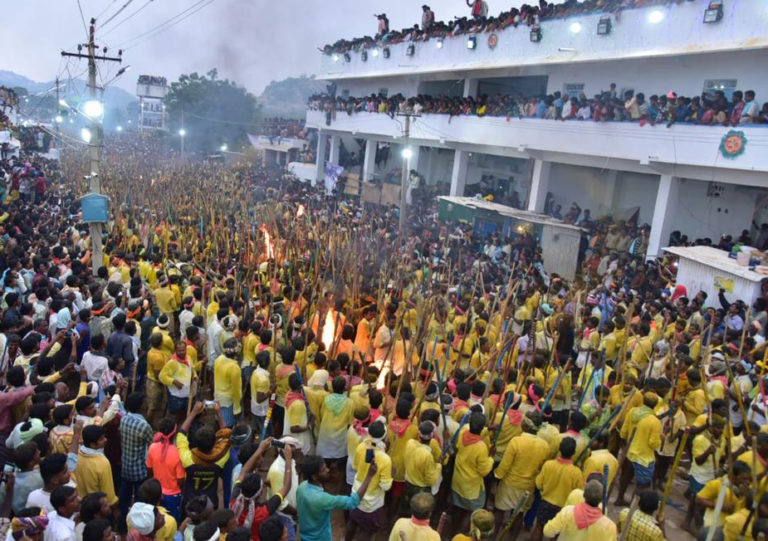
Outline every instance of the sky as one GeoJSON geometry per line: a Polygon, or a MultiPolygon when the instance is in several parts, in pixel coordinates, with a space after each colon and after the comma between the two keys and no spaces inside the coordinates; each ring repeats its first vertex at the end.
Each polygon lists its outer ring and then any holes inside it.
{"type": "MultiPolygon", "coordinates": [[[[112,83],[134,93],[138,74],[164,76],[173,82],[181,73],[204,73],[215,66],[220,77],[232,79],[258,96],[269,82],[303,74],[311,75],[317,71],[320,61],[319,46],[344,38],[375,34],[377,21],[373,14],[387,12],[392,28],[402,28],[421,21],[421,0],[79,0],[85,21],[97,15],[97,45],[108,45],[110,56],[123,46],[123,65],[131,65],[130,71],[112,83]],[[154,33],[140,36],[185,11],[189,11],[154,33]],[[110,22],[106,21],[127,2],[128,6],[110,22]]],[[[36,81],[51,81],[58,75],[63,78],[80,75],[87,68],[84,60],[62,60],[61,50],[74,51],[77,44],[87,42],[86,30],[76,0],[18,0],[3,6],[3,17],[8,22],[0,33],[0,69],[13,71],[36,81]]],[[[466,15],[469,9],[463,0],[433,0],[432,8],[438,19],[447,20],[456,15],[466,15]]],[[[114,63],[100,66],[101,82],[109,81],[119,67],[114,63]]],[[[495,0],[490,0],[490,11],[495,14],[503,8],[495,0]]],[[[504,9],[520,3],[504,0],[504,9]]]]}

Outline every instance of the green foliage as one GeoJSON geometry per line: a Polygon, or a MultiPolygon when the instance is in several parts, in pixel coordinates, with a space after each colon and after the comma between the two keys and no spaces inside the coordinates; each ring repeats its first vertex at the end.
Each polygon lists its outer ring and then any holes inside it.
{"type": "Polygon", "coordinates": [[[230,149],[238,149],[247,143],[246,132],[257,133],[258,114],[259,110],[255,97],[232,81],[217,79],[217,70],[213,69],[201,76],[197,72],[182,75],[177,82],[172,83],[165,102],[169,115],[169,125],[172,135],[177,134],[182,125],[182,110],[185,133],[185,152],[201,152],[205,154],[216,152],[222,144],[227,144],[230,149]]]}

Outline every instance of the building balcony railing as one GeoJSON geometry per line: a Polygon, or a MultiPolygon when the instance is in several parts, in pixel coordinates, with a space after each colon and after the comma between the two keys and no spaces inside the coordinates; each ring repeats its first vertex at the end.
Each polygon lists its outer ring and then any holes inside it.
{"type": "MultiPolygon", "coordinates": [[[[571,120],[564,121],[530,118],[455,116],[426,114],[412,120],[410,130],[412,144],[463,149],[502,155],[533,156],[537,153],[590,157],[602,160],[605,166],[612,166],[605,160],[613,160],[645,166],[652,164],[675,166],[693,166],[706,171],[716,168],[752,174],[768,172],[768,125],[758,125],[731,127],[675,124],[668,129],[664,123],[641,126],[635,122],[603,122],[571,120]],[[733,156],[728,158],[721,147],[727,143],[733,156]],[[732,145],[744,144],[742,153],[732,145]],[[727,141],[727,135],[735,133],[734,137],[727,141]]],[[[328,125],[325,112],[309,110],[307,114],[307,126],[330,132],[397,142],[403,138],[403,118],[386,114],[337,112],[328,125]]],[[[768,176],[763,180],[768,185],[768,176]]]]}
{"type": "Polygon", "coordinates": [[[768,7],[764,0],[726,0],[723,4],[723,18],[710,24],[703,23],[707,2],[686,2],[621,11],[620,16],[612,15],[609,33],[598,35],[598,26],[605,15],[599,13],[569,18],[543,21],[540,25],[541,39],[537,43],[531,40],[531,28],[523,24],[494,32],[485,32],[412,42],[406,41],[395,44],[379,43],[376,47],[343,53],[321,54],[318,78],[335,79],[402,75],[463,70],[488,70],[540,65],[627,59],[763,48],[768,47],[768,34],[764,31],[768,16],[768,7]],[[473,49],[468,47],[468,37],[475,37],[473,49]]]}

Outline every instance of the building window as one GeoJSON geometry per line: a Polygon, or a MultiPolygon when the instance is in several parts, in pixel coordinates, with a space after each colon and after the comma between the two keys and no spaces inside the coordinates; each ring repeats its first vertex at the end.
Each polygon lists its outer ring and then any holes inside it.
{"type": "Polygon", "coordinates": [[[566,83],[563,87],[563,96],[567,96],[569,98],[578,98],[582,92],[583,94],[585,83],[566,83]]]}
{"type": "Polygon", "coordinates": [[[380,88],[378,93],[380,97],[385,98],[389,97],[388,96],[388,88],[380,88]]]}
{"type": "Polygon", "coordinates": [[[709,97],[713,98],[716,91],[722,91],[727,99],[731,101],[733,92],[736,90],[737,84],[737,79],[714,79],[712,80],[705,80],[704,83],[703,92],[709,97]]]}

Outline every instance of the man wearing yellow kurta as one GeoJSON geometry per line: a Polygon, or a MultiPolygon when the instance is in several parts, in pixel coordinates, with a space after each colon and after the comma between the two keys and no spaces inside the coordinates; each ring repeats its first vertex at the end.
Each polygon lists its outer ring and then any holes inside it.
{"type": "Polygon", "coordinates": [[[541,467],[550,456],[550,446],[546,441],[536,435],[542,418],[538,412],[532,411],[525,415],[522,424],[523,434],[513,438],[507,445],[500,463],[494,473],[495,477],[500,480],[496,493],[494,505],[498,515],[502,515],[506,512],[519,509],[521,514],[525,512],[534,499],[525,497],[532,495],[535,487],[535,478],[541,467]]]}
{"type": "Polygon", "coordinates": [[[159,381],[168,388],[168,412],[174,415],[179,419],[183,418],[186,414],[191,389],[192,381],[196,376],[194,369],[186,355],[186,344],[181,340],[177,345],[174,355],[166,362],[159,375],[159,381]]]}
{"type": "Polygon", "coordinates": [[[159,312],[169,317],[169,323],[168,328],[171,332],[174,327],[174,322],[173,315],[179,308],[179,303],[177,300],[175,292],[171,287],[167,277],[164,277],[160,282],[158,288],[153,291],[159,312]]]}
{"type": "Polygon", "coordinates": [[[326,459],[343,459],[347,456],[346,437],[347,429],[353,418],[352,401],[344,394],[346,381],[342,378],[338,377],[332,381],[333,393],[325,397],[320,412],[320,421],[317,442],[317,454],[326,459]]]}
{"type": "Polygon", "coordinates": [[[160,333],[155,333],[150,336],[150,348],[147,354],[147,420],[151,423],[157,421],[156,417],[163,411],[165,389],[159,379],[160,373],[171,356],[161,348],[163,338],[160,333]]]}
{"type": "Polygon", "coordinates": [[[544,535],[552,539],[559,535],[561,539],[566,539],[570,541],[614,541],[617,537],[617,528],[614,522],[602,514],[600,507],[602,500],[602,494],[603,484],[596,480],[588,482],[584,490],[584,502],[571,506],[567,506],[560,510],[553,519],[546,523],[543,530],[544,535]]]}
{"type": "Polygon", "coordinates": [[[214,363],[214,399],[218,401],[221,407],[222,416],[229,427],[234,426],[236,418],[241,413],[242,397],[242,376],[240,367],[235,359],[238,349],[237,339],[231,338],[224,343],[224,354],[218,357],[214,363]]]}
{"type": "MultiPolygon", "coordinates": [[[[643,397],[643,405],[630,410],[625,419],[621,429],[621,438],[627,441],[632,440],[626,456],[634,468],[634,475],[638,490],[649,488],[653,479],[655,463],[655,452],[661,447],[661,436],[662,428],[661,421],[655,416],[653,411],[658,402],[658,397],[655,393],[647,392],[643,397]]],[[[617,505],[626,505],[623,496],[630,480],[630,476],[622,475],[619,486],[619,495],[617,499],[617,505]]]]}
{"type": "Polygon", "coordinates": [[[404,501],[408,502],[415,493],[435,491],[439,486],[442,470],[440,459],[441,452],[438,445],[433,446],[432,442],[436,443],[432,436],[435,430],[434,424],[429,421],[423,421],[419,426],[419,432],[418,439],[407,440],[404,454],[409,458],[404,462],[406,487],[404,501]]]}
{"type": "Polygon", "coordinates": [[[451,487],[452,491],[452,501],[455,506],[470,512],[484,507],[486,496],[484,484],[484,478],[491,470],[493,466],[493,458],[489,456],[489,450],[483,438],[482,434],[485,423],[485,416],[479,413],[475,413],[470,416],[468,424],[469,428],[464,430],[458,438],[456,443],[457,451],[451,487]]]}
{"type": "Polygon", "coordinates": [[[376,462],[377,470],[371,479],[367,490],[361,500],[358,508],[350,512],[350,523],[352,527],[348,524],[347,535],[348,539],[353,539],[357,525],[367,534],[374,538],[378,530],[385,525],[384,508],[386,492],[391,488],[393,482],[392,473],[392,461],[385,449],[384,439],[386,434],[386,429],[383,422],[374,422],[369,426],[368,434],[358,446],[354,454],[353,467],[356,473],[352,489],[353,494],[364,483],[372,462],[376,462]],[[367,460],[369,453],[373,454],[371,462],[367,460]]]}
{"type": "Polygon", "coordinates": [[[544,463],[535,480],[535,484],[541,493],[541,501],[537,516],[537,522],[534,536],[539,532],[547,522],[556,516],[564,505],[571,490],[584,487],[584,481],[581,470],[573,464],[572,459],[576,449],[576,441],[572,438],[565,438],[560,442],[559,449],[560,456],[544,463]]]}
{"type": "Polygon", "coordinates": [[[727,475],[716,478],[708,482],[696,495],[696,503],[706,509],[704,513],[703,525],[708,528],[718,528],[723,526],[725,518],[746,507],[746,495],[750,490],[749,486],[752,476],[750,466],[737,460],[733,466],[732,476],[727,475]],[[714,509],[724,482],[730,483],[725,492],[723,509],[717,517],[716,523],[714,509]]]}

